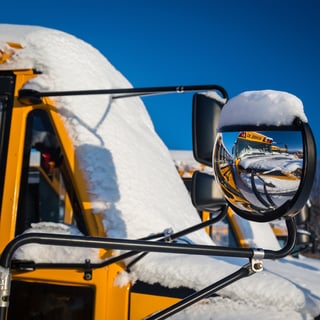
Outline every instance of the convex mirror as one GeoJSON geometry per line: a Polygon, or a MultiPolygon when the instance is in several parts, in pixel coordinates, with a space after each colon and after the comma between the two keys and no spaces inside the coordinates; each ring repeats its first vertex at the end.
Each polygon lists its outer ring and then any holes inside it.
{"type": "Polygon", "coordinates": [[[214,166],[216,177],[225,195],[230,203],[242,211],[246,211],[258,218],[267,216],[294,198],[299,188],[301,182],[304,163],[303,141],[301,132],[297,131],[238,131],[234,132],[223,132],[218,135],[216,142],[214,156],[214,166]]]}
{"type": "MultiPolygon", "coordinates": [[[[228,204],[236,213],[246,219],[261,222],[267,222],[283,217],[293,217],[302,209],[309,197],[314,178],[316,159],[316,150],[314,138],[303,111],[303,105],[298,98],[288,93],[269,90],[246,92],[224,103],[210,97],[195,97],[193,107],[193,143],[195,159],[200,162],[207,165],[211,157],[207,157],[210,148],[212,152],[212,160],[211,165],[214,169],[215,177],[228,204]],[[216,116],[220,117],[218,125],[216,116]]],[[[210,207],[208,198],[205,204],[210,207]]],[[[212,198],[213,205],[217,200],[212,198]]]]}

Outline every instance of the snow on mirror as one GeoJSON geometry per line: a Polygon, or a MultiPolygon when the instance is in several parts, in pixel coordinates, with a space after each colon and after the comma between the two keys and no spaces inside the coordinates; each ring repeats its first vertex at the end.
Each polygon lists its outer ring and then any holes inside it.
{"type": "Polygon", "coordinates": [[[303,141],[301,131],[238,131],[236,132],[225,132],[219,133],[216,139],[213,156],[214,162],[213,164],[216,177],[226,198],[231,205],[243,212],[248,212],[257,217],[252,220],[259,219],[259,215],[264,220],[277,209],[293,199],[299,188],[303,169],[304,154],[303,153],[303,141]]]}

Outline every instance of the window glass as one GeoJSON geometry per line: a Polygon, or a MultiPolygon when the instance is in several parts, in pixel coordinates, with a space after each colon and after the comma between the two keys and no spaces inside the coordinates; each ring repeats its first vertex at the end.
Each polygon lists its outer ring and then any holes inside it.
{"type": "Polygon", "coordinates": [[[210,231],[209,234],[215,243],[215,244],[219,246],[234,247],[239,247],[239,245],[238,241],[237,241],[234,233],[229,220],[227,216],[225,218],[217,222],[210,227],[210,231]]]}
{"type": "Polygon", "coordinates": [[[27,129],[25,142],[24,159],[22,174],[16,234],[20,234],[32,225],[30,223],[43,222],[51,222],[72,224],[76,224],[75,215],[75,211],[79,211],[74,191],[70,182],[66,180],[66,167],[59,143],[54,131],[47,113],[42,110],[35,110],[30,113],[27,122],[27,129]]]}
{"type": "Polygon", "coordinates": [[[66,286],[43,283],[35,283],[19,281],[13,281],[12,284],[10,302],[8,314],[8,319],[13,320],[21,319],[30,320],[35,319],[55,320],[59,319],[92,320],[93,316],[94,297],[95,293],[93,287],[66,286]]]}

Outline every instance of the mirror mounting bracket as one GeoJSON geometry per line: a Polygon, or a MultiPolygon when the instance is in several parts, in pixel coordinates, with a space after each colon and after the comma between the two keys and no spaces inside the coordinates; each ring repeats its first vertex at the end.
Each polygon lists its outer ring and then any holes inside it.
{"type": "Polygon", "coordinates": [[[265,254],[263,249],[257,248],[258,249],[253,249],[253,256],[251,259],[251,267],[254,272],[261,272],[263,269],[263,259],[265,254]]]}

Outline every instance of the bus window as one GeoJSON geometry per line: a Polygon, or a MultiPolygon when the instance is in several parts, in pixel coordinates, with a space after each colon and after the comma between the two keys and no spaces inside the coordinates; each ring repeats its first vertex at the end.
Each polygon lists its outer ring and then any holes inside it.
{"type": "Polygon", "coordinates": [[[257,132],[247,132],[243,131],[245,132],[240,132],[236,141],[235,146],[235,157],[238,158],[244,155],[244,154],[257,153],[271,153],[272,151],[272,147],[273,139],[262,134],[257,132]]]}
{"type": "Polygon", "coordinates": [[[75,212],[80,209],[70,182],[66,183],[66,167],[59,143],[49,118],[46,112],[42,110],[34,110],[28,115],[23,165],[18,209],[16,233],[19,234],[31,227],[31,223],[44,222],[51,222],[72,224],[76,224],[75,218],[75,212]]]}

